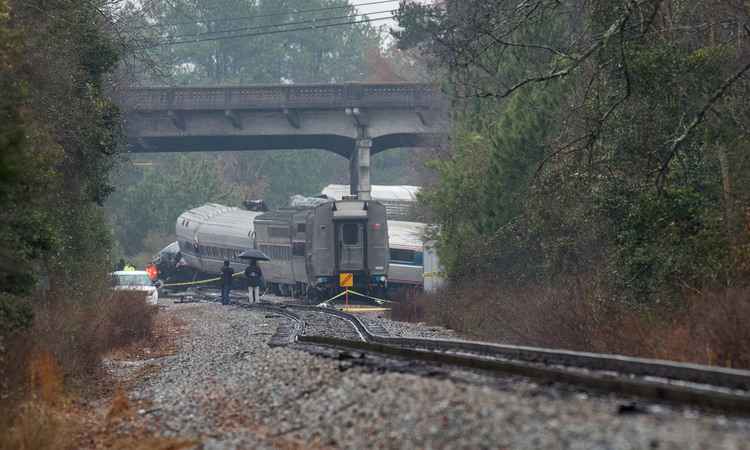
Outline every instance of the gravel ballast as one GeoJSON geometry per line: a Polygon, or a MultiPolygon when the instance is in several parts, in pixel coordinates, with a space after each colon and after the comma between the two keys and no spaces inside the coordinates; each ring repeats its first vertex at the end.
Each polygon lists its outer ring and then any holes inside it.
{"type": "Polygon", "coordinates": [[[372,314],[358,314],[362,321],[370,328],[373,324],[379,326],[386,330],[388,336],[397,337],[430,338],[456,338],[457,334],[453,331],[442,327],[432,326],[422,323],[414,323],[402,322],[391,320],[372,314]]]}
{"type": "MultiPolygon", "coordinates": [[[[609,397],[594,396],[569,388],[542,386],[528,380],[516,378],[498,379],[446,369],[389,371],[355,364],[360,355],[322,357],[297,347],[271,348],[266,344],[280,322],[287,319],[263,311],[205,303],[168,306],[161,314],[173,315],[187,324],[185,334],[178,338],[177,354],[154,361],[159,368],[134,386],[128,395],[135,404],[146,405],[139,412],[138,421],[156,435],[199,440],[205,449],[261,448],[396,448],[419,449],[468,448],[509,449],[750,449],[750,422],[743,418],[732,418],[609,397]]],[[[394,335],[403,335],[393,326],[387,330],[394,335]]]]}

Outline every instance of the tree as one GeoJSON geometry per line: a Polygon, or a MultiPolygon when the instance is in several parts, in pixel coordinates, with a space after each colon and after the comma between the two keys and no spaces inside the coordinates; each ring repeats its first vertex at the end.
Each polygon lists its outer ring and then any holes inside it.
{"type": "Polygon", "coordinates": [[[366,24],[333,27],[320,30],[299,31],[265,35],[262,33],[333,23],[356,22],[359,18],[348,0],[259,1],[243,0],[215,0],[199,2],[185,0],[167,1],[156,1],[143,18],[144,23],[155,22],[155,26],[142,29],[145,35],[164,45],[154,48],[153,55],[171,75],[171,81],[180,84],[248,84],[292,82],[297,83],[351,81],[362,79],[366,76],[365,53],[368,48],[378,48],[380,44],[378,32],[366,24]]]}
{"type": "Polygon", "coordinates": [[[88,1],[27,1],[1,0],[0,5],[0,123],[0,207],[6,212],[0,219],[0,323],[0,336],[30,322],[28,295],[43,288],[56,290],[60,302],[85,297],[83,285],[97,275],[103,275],[109,265],[110,233],[100,206],[111,191],[109,172],[115,164],[121,136],[118,110],[105,93],[108,78],[119,59],[119,47],[105,29],[109,23],[105,9],[97,9],[88,1]]]}
{"type": "Polygon", "coordinates": [[[543,274],[548,283],[584,274],[609,289],[609,296],[641,301],[672,299],[683,289],[700,289],[743,283],[747,281],[747,239],[742,212],[750,187],[734,167],[747,167],[746,146],[748,123],[741,98],[750,86],[745,77],[750,65],[746,42],[747,5],[739,1],[721,2],[642,0],[611,0],[591,3],[579,0],[508,2],[448,1],[435,6],[403,2],[398,16],[404,30],[395,34],[402,48],[417,48],[431,59],[435,72],[448,74],[447,92],[453,96],[456,133],[453,142],[454,156],[441,164],[441,183],[423,196],[445,231],[441,236],[443,255],[458,277],[472,272],[461,270],[460,261],[477,261],[485,272],[503,277],[510,257],[525,262],[510,274],[543,274]],[[461,173],[479,169],[487,179],[478,186],[456,183],[461,173]],[[470,212],[457,220],[454,208],[461,203],[470,212]]]}
{"type": "Polygon", "coordinates": [[[206,158],[199,156],[180,155],[175,159],[170,159],[151,167],[143,169],[141,173],[131,178],[126,186],[114,195],[109,204],[111,219],[116,225],[117,237],[127,255],[135,255],[143,249],[143,242],[151,231],[164,236],[174,235],[175,221],[182,212],[209,202],[240,203],[232,188],[224,183],[220,175],[219,166],[214,158],[206,158]]]}

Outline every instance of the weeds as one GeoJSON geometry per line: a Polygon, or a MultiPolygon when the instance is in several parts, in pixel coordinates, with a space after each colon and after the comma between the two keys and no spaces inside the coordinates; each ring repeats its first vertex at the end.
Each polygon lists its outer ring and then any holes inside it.
{"type": "Polygon", "coordinates": [[[435,294],[423,294],[407,300],[393,309],[392,316],[395,320],[424,321],[450,328],[471,338],[514,344],[620,354],[740,368],[750,368],[750,327],[745,323],[750,314],[750,289],[727,289],[719,292],[693,293],[686,295],[683,304],[647,308],[603,300],[595,290],[579,287],[592,285],[574,283],[563,289],[542,288],[500,289],[488,280],[465,286],[450,286],[435,294]]]}
{"type": "Polygon", "coordinates": [[[34,320],[30,329],[5,338],[0,359],[0,369],[5,381],[0,397],[0,407],[4,412],[0,417],[0,449],[38,449],[65,448],[63,411],[66,406],[67,396],[88,388],[101,372],[102,358],[113,349],[150,339],[157,309],[146,302],[143,294],[135,292],[113,292],[103,290],[88,303],[79,300],[54,300],[49,296],[35,300],[34,320]]]}
{"type": "Polygon", "coordinates": [[[12,426],[0,434],[0,448],[22,450],[57,449],[68,447],[71,443],[72,438],[67,429],[64,417],[57,409],[42,402],[31,401],[25,403],[17,409],[18,414],[12,426]]]}

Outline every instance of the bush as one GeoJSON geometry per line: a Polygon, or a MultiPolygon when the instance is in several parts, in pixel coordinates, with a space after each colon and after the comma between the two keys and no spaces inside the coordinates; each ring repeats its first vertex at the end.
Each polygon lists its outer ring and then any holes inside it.
{"type": "Polygon", "coordinates": [[[158,308],[148,304],[144,294],[136,292],[112,292],[107,289],[99,291],[99,295],[86,294],[88,303],[72,296],[53,298],[52,294],[32,300],[34,316],[32,326],[25,331],[16,333],[0,342],[0,379],[4,381],[0,388],[0,410],[17,412],[0,416],[0,448],[37,448],[57,448],[53,439],[48,446],[27,433],[39,433],[38,439],[55,434],[60,424],[54,409],[63,406],[68,391],[87,387],[100,373],[102,358],[112,350],[151,338],[154,321],[158,308]]]}

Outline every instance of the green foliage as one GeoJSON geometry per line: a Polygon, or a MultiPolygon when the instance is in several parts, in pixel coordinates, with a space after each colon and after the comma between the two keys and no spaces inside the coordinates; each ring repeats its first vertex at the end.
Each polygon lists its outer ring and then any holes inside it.
{"type": "Polygon", "coordinates": [[[115,163],[121,135],[119,111],[104,93],[105,82],[119,60],[118,47],[104,27],[104,17],[86,1],[0,0],[0,172],[0,207],[5,213],[0,220],[0,336],[29,324],[31,307],[28,299],[35,290],[54,290],[61,295],[78,290],[86,293],[87,284],[109,266],[109,249],[112,243],[111,234],[102,211],[96,204],[101,204],[111,191],[109,173],[115,163]]]}
{"type": "Polygon", "coordinates": [[[31,325],[33,318],[31,304],[25,299],[6,294],[0,294],[0,338],[27,328],[31,325]]]}
{"type": "Polygon", "coordinates": [[[150,231],[168,235],[173,234],[176,218],[184,211],[208,202],[239,203],[231,188],[225,185],[221,177],[217,162],[214,158],[190,155],[181,155],[175,158],[165,158],[155,161],[157,165],[143,169],[141,173],[132,174],[121,190],[115,194],[108,205],[112,220],[116,225],[117,237],[127,255],[133,255],[141,251],[143,242],[150,231]]]}
{"type": "Polygon", "coordinates": [[[750,188],[747,157],[749,120],[743,98],[750,92],[750,82],[740,77],[716,99],[714,93],[744,65],[745,50],[727,28],[712,27],[703,34],[664,32],[661,24],[669,22],[669,30],[698,28],[709,17],[716,22],[746,19],[747,13],[693,0],[679,3],[668,18],[655,2],[534,1],[525,9],[506,8],[508,2],[483,2],[471,0],[435,6],[403,5],[401,11],[400,46],[419,48],[451,77],[450,91],[457,93],[454,105],[455,128],[451,156],[434,163],[441,180],[420,197],[440,224],[440,253],[451,276],[459,280],[487,276],[503,285],[564,285],[572,279],[586,279],[608,298],[648,304],[679,299],[684,292],[747,284],[750,188]]]}
{"type": "Polygon", "coordinates": [[[530,92],[528,96],[516,96],[502,109],[485,108],[479,114],[492,116],[494,122],[474,121],[475,113],[465,115],[453,143],[455,154],[452,158],[434,164],[440,175],[441,182],[431,190],[426,191],[421,198],[436,215],[442,228],[441,257],[449,272],[456,277],[469,276],[479,271],[496,273],[508,281],[538,276],[532,252],[536,239],[532,232],[521,225],[525,220],[528,194],[544,156],[545,144],[557,128],[554,122],[555,107],[560,97],[560,87],[552,84],[547,92],[530,92]]]}
{"type": "MultiPolygon", "coordinates": [[[[380,47],[379,37],[375,30],[366,24],[357,24],[351,26],[285,33],[166,46],[155,51],[154,55],[162,69],[170,73],[172,82],[183,84],[247,84],[293,82],[298,83],[347,81],[362,80],[366,75],[366,49],[380,47]]],[[[147,11],[150,18],[160,23],[173,24],[161,32],[154,32],[153,38],[163,40],[166,36],[183,36],[174,40],[184,40],[221,37],[233,34],[252,34],[276,29],[271,26],[318,19],[323,23],[347,22],[345,18],[326,22],[325,17],[339,17],[354,13],[354,7],[303,14],[297,12],[317,9],[350,5],[349,0],[296,0],[292,1],[264,0],[213,0],[197,2],[188,0],[155,1],[147,11]],[[206,20],[226,17],[248,18],[229,22],[206,20]],[[256,19],[252,16],[267,16],[256,19]]],[[[301,25],[291,25],[286,28],[299,28],[301,25]]]]}

